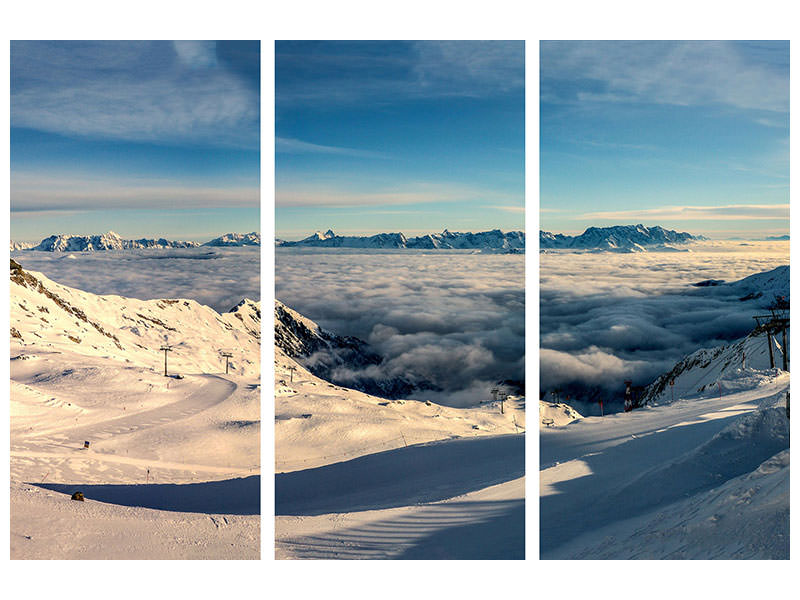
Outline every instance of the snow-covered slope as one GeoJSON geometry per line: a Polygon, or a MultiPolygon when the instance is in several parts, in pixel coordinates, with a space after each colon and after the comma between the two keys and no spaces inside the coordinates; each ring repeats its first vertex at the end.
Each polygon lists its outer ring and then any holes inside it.
{"type": "Polygon", "coordinates": [[[539,400],[539,419],[540,427],[557,427],[568,424],[575,420],[583,418],[582,415],[569,405],[564,403],[547,402],[539,400]]]}
{"type": "MultiPolygon", "coordinates": [[[[646,388],[634,411],[580,419],[559,427],[540,428],[541,532],[541,557],[547,559],[717,559],[785,559],[789,557],[789,435],[788,414],[789,372],[782,370],[784,335],[775,330],[772,342],[774,367],[770,366],[768,338],[762,327],[735,342],[691,353],[646,388]]],[[[789,266],[728,283],[708,280],[697,293],[722,294],[749,300],[763,298],[767,306],[783,295],[788,316],[789,266]]]]}
{"type": "Polygon", "coordinates": [[[57,284],[38,273],[26,271],[12,259],[10,272],[11,350],[11,557],[21,558],[257,558],[259,553],[260,356],[260,304],[246,300],[222,315],[192,300],[166,299],[145,301],[115,296],[99,296],[57,284]],[[168,377],[164,377],[164,353],[158,349],[166,342],[173,348],[168,357],[168,377]],[[227,375],[221,349],[234,354],[227,375]],[[74,491],[84,492],[86,503],[71,501],[74,491]]]}
{"type": "Polygon", "coordinates": [[[245,234],[233,233],[228,233],[203,244],[203,246],[260,246],[261,242],[260,233],[255,232],[245,234]]]}
{"type": "Polygon", "coordinates": [[[237,373],[258,376],[260,369],[259,359],[260,341],[258,327],[260,320],[260,304],[247,300],[229,312],[221,314],[192,300],[179,299],[141,300],[116,296],[100,296],[57,284],[39,273],[25,271],[17,262],[11,259],[11,297],[10,301],[12,349],[36,348],[50,352],[67,350],[73,353],[104,357],[141,366],[151,366],[164,359],[159,349],[165,342],[174,347],[168,358],[174,369],[195,372],[218,372],[220,364],[219,351],[226,350],[235,354],[230,364],[237,373]]]}
{"type": "Polygon", "coordinates": [[[624,252],[637,252],[657,250],[662,251],[670,251],[683,250],[680,246],[688,242],[706,239],[701,236],[694,236],[688,233],[665,229],[659,226],[647,227],[640,224],[634,225],[603,227],[589,227],[580,236],[566,236],[540,230],[540,249],[563,249],[598,250],[624,252]]]}
{"type": "Polygon", "coordinates": [[[318,231],[301,241],[290,241],[276,240],[276,246],[289,247],[302,246],[311,247],[381,248],[438,249],[461,249],[511,251],[525,249],[525,233],[520,231],[503,232],[499,230],[495,230],[477,233],[469,233],[451,232],[445,229],[443,232],[408,238],[403,233],[383,233],[371,236],[338,236],[331,229],[324,233],[318,231]]]}
{"type": "Polygon", "coordinates": [[[57,252],[66,251],[86,251],[119,250],[153,248],[190,248],[199,246],[197,242],[187,241],[171,241],[163,238],[157,239],[124,240],[112,230],[105,234],[89,236],[62,235],[54,235],[44,239],[38,244],[22,249],[27,250],[57,252]]]}
{"type": "Polygon", "coordinates": [[[392,400],[343,387],[317,377],[283,350],[298,351],[309,344],[329,342],[315,324],[280,304],[282,313],[290,315],[297,325],[275,334],[276,558],[522,558],[524,554],[524,397],[509,396],[502,414],[498,402],[471,409],[459,409],[411,399],[392,400]]]}

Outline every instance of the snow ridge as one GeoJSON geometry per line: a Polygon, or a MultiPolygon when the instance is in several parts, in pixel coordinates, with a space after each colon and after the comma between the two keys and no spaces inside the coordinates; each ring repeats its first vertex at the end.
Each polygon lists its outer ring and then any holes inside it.
{"type": "Polygon", "coordinates": [[[573,249],[624,252],[642,252],[650,250],[667,251],[685,251],[686,249],[674,246],[707,239],[702,236],[695,236],[686,232],[679,232],[663,228],[659,226],[647,227],[641,224],[605,227],[589,227],[580,236],[567,236],[540,230],[539,240],[541,249],[573,249]]]}
{"type": "Polygon", "coordinates": [[[276,240],[276,246],[281,247],[375,248],[440,249],[465,249],[489,251],[500,251],[512,253],[524,250],[525,244],[525,234],[521,231],[503,232],[499,229],[476,233],[449,232],[446,228],[443,232],[408,238],[402,233],[382,233],[370,236],[339,236],[330,229],[324,233],[318,231],[301,241],[292,241],[276,240]]]}
{"type": "Polygon", "coordinates": [[[203,244],[203,246],[228,246],[261,246],[261,240],[260,233],[256,232],[251,232],[246,234],[232,233],[228,233],[223,235],[203,244]]]}
{"type": "Polygon", "coordinates": [[[229,312],[221,314],[193,300],[177,299],[141,300],[116,296],[101,296],[57,284],[41,274],[24,270],[13,258],[10,262],[10,294],[12,355],[25,355],[35,351],[57,352],[107,358],[150,368],[158,360],[159,348],[166,341],[175,348],[170,357],[170,365],[189,372],[219,372],[221,360],[218,351],[227,350],[233,353],[231,364],[235,374],[260,375],[260,303],[245,299],[229,312]]]}
{"type": "Polygon", "coordinates": [[[12,246],[12,250],[25,250],[54,252],[120,250],[154,248],[193,248],[199,246],[197,242],[187,241],[171,241],[163,238],[155,239],[144,238],[136,240],[124,240],[112,230],[105,234],[88,236],[67,235],[63,234],[51,236],[42,240],[39,244],[16,248],[12,246]]]}

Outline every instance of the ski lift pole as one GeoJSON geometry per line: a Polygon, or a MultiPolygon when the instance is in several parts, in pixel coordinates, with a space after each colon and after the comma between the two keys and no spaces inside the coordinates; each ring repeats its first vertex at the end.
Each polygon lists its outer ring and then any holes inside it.
{"type": "Polygon", "coordinates": [[[221,356],[225,357],[226,361],[225,368],[225,373],[228,374],[229,370],[229,359],[233,357],[233,354],[230,352],[226,352],[222,351],[224,352],[220,352],[221,356]]]}
{"type": "Polygon", "coordinates": [[[160,347],[160,351],[164,351],[164,375],[166,378],[167,374],[167,353],[173,349],[171,345],[165,344],[160,347]]]}

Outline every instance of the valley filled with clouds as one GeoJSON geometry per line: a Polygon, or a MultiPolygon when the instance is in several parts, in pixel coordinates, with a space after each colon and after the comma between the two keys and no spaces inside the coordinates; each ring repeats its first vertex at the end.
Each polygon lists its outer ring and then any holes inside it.
{"type": "Polygon", "coordinates": [[[203,247],[192,249],[156,249],[73,253],[28,251],[13,252],[11,256],[27,270],[40,272],[57,283],[96,294],[107,295],[111,294],[141,299],[176,298],[193,299],[220,312],[227,312],[244,298],[260,301],[260,247],[229,248],[213,247],[203,247]]]}
{"type": "Polygon", "coordinates": [[[604,253],[547,252],[540,255],[540,389],[548,394],[558,387],[562,401],[568,392],[573,404],[585,410],[593,410],[583,403],[602,397],[604,403],[623,402],[624,379],[631,379],[635,385],[647,385],[687,354],[700,348],[715,346],[747,335],[754,327],[753,315],[762,313],[765,305],[774,299],[766,296],[753,300],[741,300],[742,294],[726,286],[696,287],[691,284],[711,279],[730,282],[789,263],[789,242],[725,242],[693,243],[691,252],[618,254],[604,253]]]}
{"type": "Polygon", "coordinates": [[[390,251],[335,249],[276,249],[276,298],[333,333],[361,338],[387,359],[377,368],[387,377],[408,377],[430,381],[442,391],[423,391],[413,394],[414,398],[428,398],[444,404],[464,406],[491,399],[489,391],[497,381],[505,379],[524,380],[525,321],[524,255],[469,254],[463,251],[390,251]]]}

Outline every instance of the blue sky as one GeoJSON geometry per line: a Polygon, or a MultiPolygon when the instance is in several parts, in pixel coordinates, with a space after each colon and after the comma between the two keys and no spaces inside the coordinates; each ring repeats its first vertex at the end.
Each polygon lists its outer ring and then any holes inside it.
{"type": "Polygon", "coordinates": [[[579,42],[540,42],[540,226],[543,230],[575,234],[589,226],[643,223],[703,234],[716,239],[788,234],[789,226],[789,42],[579,42]]]}
{"type": "Polygon", "coordinates": [[[316,231],[331,228],[340,234],[355,235],[399,231],[411,235],[441,231],[446,228],[453,231],[524,230],[524,42],[276,42],[276,236],[285,239],[299,239],[316,231]]]}
{"type": "Polygon", "coordinates": [[[125,237],[159,237],[205,241],[229,231],[247,232],[259,229],[260,42],[232,42],[28,41],[11,43],[11,239],[35,241],[54,233],[95,234],[113,230],[125,237]]]}

